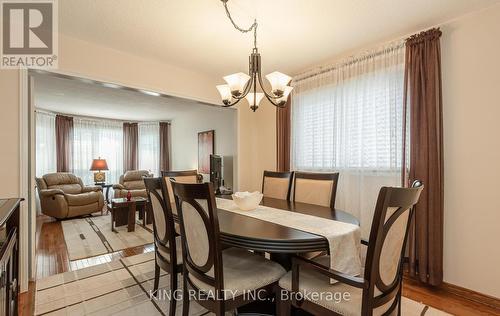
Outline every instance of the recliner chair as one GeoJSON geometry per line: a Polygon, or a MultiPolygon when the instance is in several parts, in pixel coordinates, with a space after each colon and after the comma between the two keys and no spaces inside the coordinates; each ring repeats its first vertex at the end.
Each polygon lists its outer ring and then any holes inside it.
{"type": "Polygon", "coordinates": [[[153,176],[146,170],[133,170],[125,172],[121,177],[120,175],[119,184],[113,185],[114,195],[115,198],[125,198],[130,190],[132,197],[141,197],[148,198],[145,185],[143,178],[153,176]]]}
{"type": "Polygon", "coordinates": [[[102,211],[104,204],[104,197],[102,193],[102,188],[97,186],[85,186],[80,178],[70,173],[57,172],[43,175],[42,178],[36,178],[37,188],[40,199],[41,210],[43,214],[60,219],[85,215],[102,211]]]}

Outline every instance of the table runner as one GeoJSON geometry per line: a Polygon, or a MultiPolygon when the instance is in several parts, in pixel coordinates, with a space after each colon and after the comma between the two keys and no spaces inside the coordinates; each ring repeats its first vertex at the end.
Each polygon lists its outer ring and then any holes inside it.
{"type": "Polygon", "coordinates": [[[256,210],[246,211],[240,210],[232,200],[217,198],[216,201],[218,208],[243,215],[285,226],[322,236],[328,240],[330,255],[330,268],[353,276],[357,276],[361,273],[362,265],[360,256],[361,238],[361,231],[359,226],[305,214],[278,209],[259,205],[256,210]]]}

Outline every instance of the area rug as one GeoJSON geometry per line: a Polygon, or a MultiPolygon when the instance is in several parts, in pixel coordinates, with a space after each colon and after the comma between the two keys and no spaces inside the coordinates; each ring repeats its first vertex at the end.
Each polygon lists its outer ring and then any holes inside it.
{"type": "MultiPolygon", "coordinates": [[[[74,271],[58,274],[41,279],[36,281],[35,308],[35,315],[169,315],[169,301],[165,299],[159,300],[150,298],[149,293],[153,286],[154,272],[154,251],[144,254],[123,258],[119,260],[74,271]]],[[[450,315],[443,312],[407,298],[403,297],[402,302],[402,315],[409,316],[417,316],[424,315],[431,316],[450,315]]],[[[190,315],[213,315],[194,302],[190,302],[190,315]]],[[[168,289],[169,275],[162,273],[160,281],[160,288],[168,289]]],[[[175,315],[181,315],[182,307],[182,301],[178,301],[175,315]]]]}
{"type": "Polygon", "coordinates": [[[91,257],[148,244],[153,243],[152,225],[148,225],[144,228],[136,221],[135,232],[127,232],[127,225],[114,228],[117,232],[111,231],[111,219],[110,214],[101,216],[95,216],[61,221],[64,237],[70,260],[76,260],[91,257]]]}

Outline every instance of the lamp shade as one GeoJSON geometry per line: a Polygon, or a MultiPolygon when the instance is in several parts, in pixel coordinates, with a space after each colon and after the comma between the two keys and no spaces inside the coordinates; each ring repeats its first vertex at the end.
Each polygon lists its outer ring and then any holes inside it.
{"type": "Polygon", "coordinates": [[[266,77],[270,83],[272,88],[272,92],[275,93],[279,90],[282,94],[285,90],[285,88],[289,83],[292,78],[289,76],[284,74],[277,71],[276,71],[266,75],[266,77]]]}
{"type": "Polygon", "coordinates": [[[254,98],[254,93],[248,93],[245,97],[249,104],[249,106],[253,106],[255,100],[255,106],[258,106],[260,102],[263,98],[264,97],[264,93],[255,93],[255,97],[254,98]]]}
{"type": "Polygon", "coordinates": [[[105,159],[97,158],[99,159],[94,159],[90,168],[90,171],[94,171],[109,170],[107,163],[105,159]]]}
{"type": "Polygon", "coordinates": [[[218,90],[220,94],[223,101],[231,101],[232,96],[230,87],[228,86],[230,85],[217,85],[216,87],[218,90]]]}
{"type": "Polygon", "coordinates": [[[277,99],[276,102],[279,104],[283,104],[287,102],[288,97],[290,93],[293,89],[294,88],[290,86],[286,86],[282,97],[277,99]]]}
{"type": "Polygon", "coordinates": [[[238,96],[242,94],[245,87],[245,86],[250,78],[251,77],[246,74],[242,72],[230,75],[223,77],[223,78],[227,83],[231,91],[234,96],[238,96]]]}

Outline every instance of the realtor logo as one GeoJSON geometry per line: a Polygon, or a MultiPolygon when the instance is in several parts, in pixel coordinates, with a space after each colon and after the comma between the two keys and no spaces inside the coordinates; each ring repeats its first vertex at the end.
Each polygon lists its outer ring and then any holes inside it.
{"type": "Polygon", "coordinates": [[[55,0],[37,1],[23,1],[1,0],[2,34],[1,63],[1,68],[18,68],[22,67],[31,68],[57,68],[57,5],[55,0]]]}

